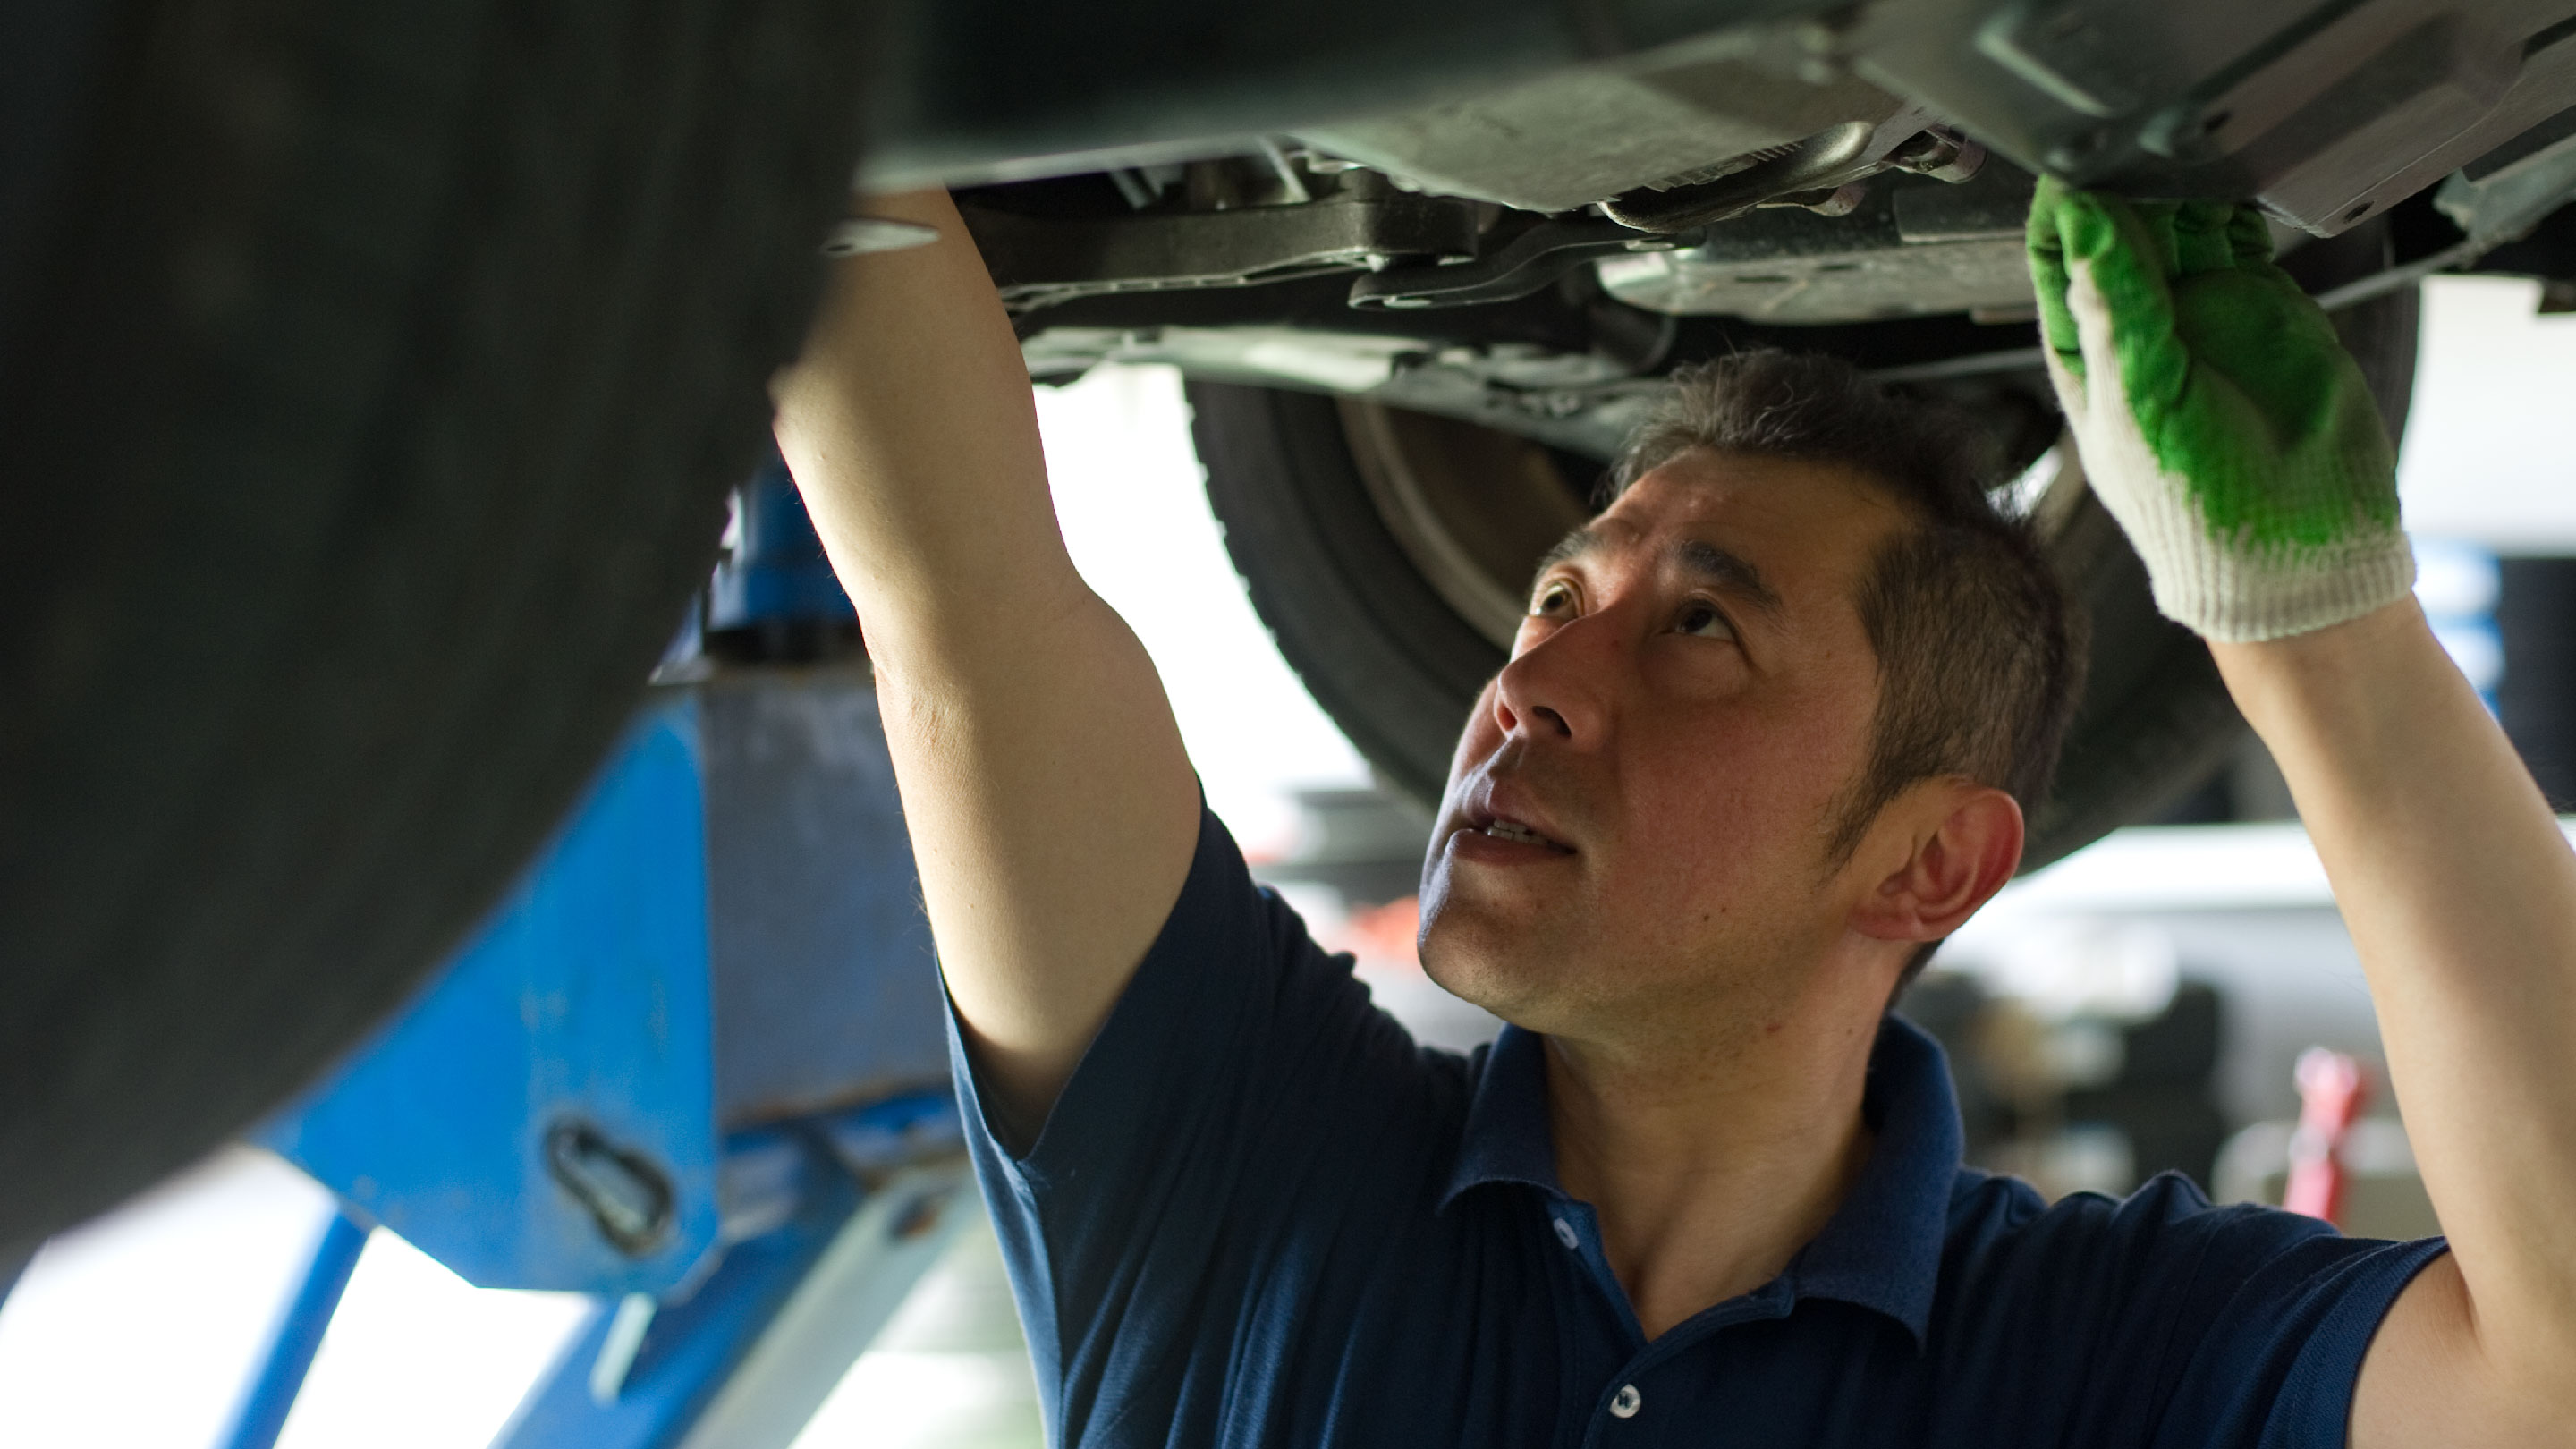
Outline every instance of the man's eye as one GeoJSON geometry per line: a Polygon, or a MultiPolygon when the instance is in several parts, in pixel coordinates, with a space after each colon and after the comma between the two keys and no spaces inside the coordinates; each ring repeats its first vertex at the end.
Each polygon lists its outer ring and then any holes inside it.
{"type": "Polygon", "coordinates": [[[1535,595],[1529,611],[1532,615],[1543,616],[1559,613],[1571,607],[1573,600],[1571,590],[1563,584],[1550,584],[1541,588],[1535,595]]]}
{"type": "Polygon", "coordinates": [[[1701,600],[1693,600],[1683,605],[1676,619],[1676,630],[1682,633],[1722,639],[1732,637],[1734,631],[1725,616],[1713,605],[1701,600]]]}

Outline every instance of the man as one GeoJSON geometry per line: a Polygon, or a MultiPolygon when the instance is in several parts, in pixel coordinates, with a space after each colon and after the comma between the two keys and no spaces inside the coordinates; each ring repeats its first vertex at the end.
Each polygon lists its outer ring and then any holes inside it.
{"type": "Polygon", "coordinates": [[[2162,608],[2206,634],[2236,697],[2285,769],[2373,980],[2396,1084],[2450,1244],[2367,1244],[2278,1212],[2211,1208],[2183,1182],[2046,1206],[2024,1185],[1960,1169],[1957,1116],[1937,1048],[1883,1009],[1905,972],[2010,878],[2071,690],[2061,606],[2023,539],[1987,511],[1938,426],[1825,364],[1755,357],[1703,378],[1632,451],[1619,498],[1541,569],[1513,656],[1468,720],[1425,874],[1422,959],[1437,980],[1516,1024],[1472,1061],[1418,1049],[1244,872],[1198,792],[1150,663],[1074,571],[1054,533],[1028,386],[1012,334],[944,197],[885,198],[870,210],[938,228],[938,245],[842,263],[803,362],[779,379],[781,441],[864,624],[947,985],[980,1172],[1009,1256],[1053,1443],[1112,1444],[2365,1445],[2537,1445],[2576,1437],[2576,864],[2527,775],[2415,610],[2385,437],[2323,318],[2270,263],[2259,218],[2221,206],[2132,205],[2044,186],[2032,218],[2033,258],[2058,385],[2095,487],[2141,548],[2162,608]]]}

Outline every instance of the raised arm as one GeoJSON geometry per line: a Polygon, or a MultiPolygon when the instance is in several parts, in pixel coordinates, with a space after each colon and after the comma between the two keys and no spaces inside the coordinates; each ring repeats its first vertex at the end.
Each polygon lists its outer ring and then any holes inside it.
{"type": "Polygon", "coordinates": [[[2511,746],[2407,598],[2349,623],[2282,640],[2212,646],[2236,700],[2278,759],[2327,871],[2370,983],[2392,1074],[2420,1168],[2453,1253],[2418,1277],[2385,1324],[2365,1368],[2354,1412],[2354,1445],[2541,1445],[2576,1432],[2576,1113],[2576,856],[2511,746]]]}
{"type": "Polygon", "coordinates": [[[2052,372],[2097,490],[2146,560],[2160,609],[2207,637],[2236,701],[2278,760],[2325,866],[2369,979],[2394,1082],[2428,1191],[2453,1249],[2406,1288],[2370,1346],[2355,1395],[2350,1442],[2368,1449],[2569,1443],[2576,1414],[2576,1010],[2576,858],[2516,754],[2434,638],[2411,595],[2412,555],[2399,525],[2392,456],[2360,377],[2317,308],[2273,264],[2262,218],[2231,206],[2125,203],[2042,184],[2030,237],[2052,372]]]}
{"type": "Polygon", "coordinates": [[[1012,330],[970,238],[942,192],[870,199],[867,213],[936,227],[937,243],[838,261],[802,358],[774,381],[779,442],[861,621],[941,967],[989,1096],[1008,1133],[1023,1142],[1035,1130],[1158,932],[1184,880],[1196,841],[1198,790],[1156,671],[1132,632],[1075,573],[1052,512],[1030,383],[1012,330]]]}

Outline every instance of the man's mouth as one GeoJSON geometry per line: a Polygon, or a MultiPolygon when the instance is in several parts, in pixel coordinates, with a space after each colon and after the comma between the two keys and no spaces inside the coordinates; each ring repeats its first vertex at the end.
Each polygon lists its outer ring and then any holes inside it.
{"type": "Polygon", "coordinates": [[[1506,817],[1496,817],[1483,827],[1481,833],[1492,838],[1537,846],[1571,854],[1571,848],[1542,834],[1523,823],[1506,817]]]}

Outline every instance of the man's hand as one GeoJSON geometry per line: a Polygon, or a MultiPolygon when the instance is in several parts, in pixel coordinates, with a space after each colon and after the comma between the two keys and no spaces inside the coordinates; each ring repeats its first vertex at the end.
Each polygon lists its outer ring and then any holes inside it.
{"type": "Polygon", "coordinates": [[[1130,631],[1075,573],[1052,512],[1030,384],[1015,336],[961,220],[942,193],[871,199],[868,214],[936,229],[936,243],[837,261],[802,359],[774,381],[779,442],[862,624],[939,959],[997,1127],[1023,1141],[1035,1130],[1160,929],[1185,879],[1197,836],[1198,790],[1154,667],[1130,631]]]}
{"type": "Polygon", "coordinates": [[[2096,493],[2124,527],[2147,565],[2159,609],[2211,640],[2254,641],[2296,634],[2357,617],[2407,594],[2414,578],[2411,552],[2399,527],[2393,455],[2363,379],[2318,307],[2272,261],[2267,225],[2253,209],[2214,203],[2135,203],[2041,182],[2027,233],[2051,374],[2096,493]]]}
{"type": "Polygon", "coordinates": [[[2350,1435],[2358,1449],[2439,1449],[2569,1442],[2576,1411],[2576,1186],[2576,857],[2510,744],[2435,639],[2410,595],[2411,559],[2398,520],[2389,450],[2361,379],[2316,307],[2271,263],[2261,220],[2248,210],[2212,205],[2133,204],[2043,184],[2030,222],[2031,253],[2054,376],[2094,487],[2145,557],[2161,609],[2205,635],[2234,699],[2280,763],[2368,975],[2391,1072],[2425,1184],[2453,1249],[2405,1288],[2369,1348],[2355,1392],[2350,1435]]]}

